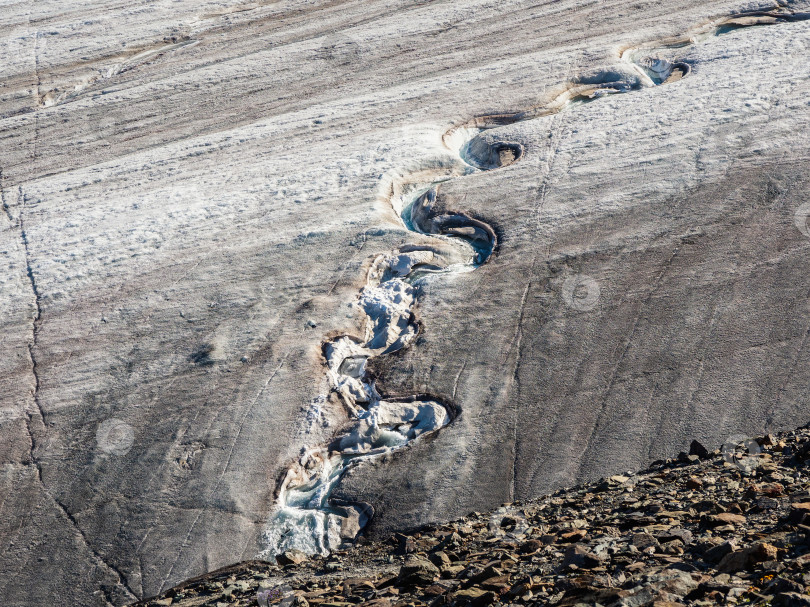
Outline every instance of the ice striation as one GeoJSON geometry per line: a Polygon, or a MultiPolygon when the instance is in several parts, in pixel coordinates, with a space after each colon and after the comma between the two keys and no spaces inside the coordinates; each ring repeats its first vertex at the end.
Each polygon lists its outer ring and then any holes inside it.
{"type": "MultiPolygon", "coordinates": [[[[408,230],[437,237],[443,244],[435,249],[413,245],[375,258],[357,304],[366,317],[363,340],[346,335],[325,342],[324,348],[329,386],[351,413],[351,423],[327,446],[305,447],[280,482],[277,503],[264,534],[266,548],[259,556],[267,558],[291,549],[322,555],[352,542],[374,514],[370,505],[332,501],[330,496],[347,469],[406,446],[415,440],[451,424],[458,413],[456,407],[419,394],[399,400],[379,395],[366,367],[372,357],[393,353],[411,344],[419,331],[414,319],[422,281],[445,274],[471,272],[490,259],[498,239],[490,225],[463,213],[445,210],[439,201],[439,186],[444,182],[481,171],[503,168],[523,158],[523,145],[494,137],[496,128],[557,113],[608,96],[676,82],[690,73],[690,66],[673,56],[678,50],[739,28],[806,19],[807,15],[781,10],[757,11],[725,17],[690,30],[682,36],[653,41],[621,51],[619,66],[587,73],[556,87],[541,104],[519,112],[478,116],[445,132],[440,138],[451,155],[384,176],[381,190],[408,230]]],[[[328,397],[319,396],[313,404],[319,409],[328,397]]]]}

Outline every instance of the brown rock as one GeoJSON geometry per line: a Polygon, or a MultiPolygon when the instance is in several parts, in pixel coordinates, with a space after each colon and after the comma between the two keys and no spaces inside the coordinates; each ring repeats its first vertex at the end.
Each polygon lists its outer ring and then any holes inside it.
{"type": "Polygon", "coordinates": [[[453,549],[461,544],[462,540],[461,536],[458,533],[454,532],[445,537],[439,544],[443,549],[453,549]]]}
{"type": "Polygon", "coordinates": [[[704,599],[711,601],[718,604],[721,604],[725,602],[725,595],[717,590],[713,590],[705,594],[704,599]]]}
{"type": "Polygon", "coordinates": [[[520,546],[519,551],[520,554],[527,555],[533,554],[544,547],[544,542],[536,539],[532,539],[525,542],[520,546]]]}
{"type": "Polygon", "coordinates": [[[506,575],[497,576],[485,579],[480,585],[482,589],[495,591],[500,594],[509,589],[511,584],[509,574],[504,574],[506,575]]]}
{"type": "Polygon", "coordinates": [[[656,548],[659,546],[658,540],[650,534],[645,532],[633,534],[631,540],[631,544],[640,550],[644,550],[651,547],[656,548]]]}
{"type": "Polygon", "coordinates": [[[770,434],[765,435],[765,436],[755,439],[757,443],[761,446],[771,446],[776,444],[776,438],[770,434]]]}
{"type": "Polygon", "coordinates": [[[753,546],[727,554],[717,565],[717,571],[728,573],[733,573],[751,568],[758,563],[776,560],[778,555],[777,547],[763,543],[758,543],[753,546]]]}
{"type": "Polygon", "coordinates": [[[446,587],[438,584],[433,584],[424,590],[424,594],[428,596],[439,596],[444,594],[449,590],[446,587]]]}
{"type": "Polygon", "coordinates": [[[658,541],[667,542],[678,539],[685,545],[690,544],[693,540],[693,535],[689,530],[678,527],[674,527],[658,534],[658,541]]]}
{"type": "Polygon", "coordinates": [[[601,605],[615,605],[617,600],[630,595],[630,592],[617,588],[600,588],[586,584],[576,586],[567,590],[562,601],[557,604],[562,607],[580,605],[590,605],[594,604],[601,605]]]}
{"type": "Polygon", "coordinates": [[[452,596],[458,605],[470,605],[475,607],[492,604],[498,599],[497,595],[493,592],[484,590],[480,588],[473,587],[466,589],[455,592],[452,596]]]}
{"type": "Polygon", "coordinates": [[[437,552],[430,554],[428,558],[435,565],[441,569],[450,565],[451,565],[451,561],[449,557],[445,552],[441,551],[437,551],[437,552]]]}
{"type": "Polygon", "coordinates": [[[465,565],[450,565],[442,569],[442,577],[447,578],[457,578],[465,569],[465,565]]]}
{"type": "Polygon", "coordinates": [[[297,565],[307,560],[309,558],[303,553],[296,550],[289,550],[277,556],[276,559],[280,566],[297,565]]]}
{"type": "Polygon", "coordinates": [[[592,553],[584,546],[580,544],[575,544],[567,549],[561,566],[564,568],[573,565],[579,568],[585,568],[587,569],[597,567],[602,564],[602,559],[592,553]]]}
{"type": "Polygon", "coordinates": [[[745,516],[728,512],[724,512],[719,514],[709,516],[704,518],[704,521],[707,526],[714,527],[725,525],[737,525],[744,524],[747,520],[745,516]]]}
{"type": "Polygon", "coordinates": [[[725,557],[737,549],[737,545],[729,540],[709,549],[704,553],[703,560],[710,564],[714,564],[720,562],[725,557]]]}
{"type": "Polygon", "coordinates": [[[750,494],[752,496],[757,496],[772,497],[779,496],[784,494],[784,485],[777,482],[765,483],[755,484],[749,487],[746,493],[750,494]]]}
{"type": "Polygon", "coordinates": [[[687,464],[696,464],[700,458],[696,455],[689,455],[684,452],[680,452],[677,459],[680,462],[687,464]]]}
{"type": "Polygon", "coordinates": [[[507,594],[507,597],[512,598],[519,597],[524,595],[531,590],[534,586],[532,578],[529,577],[516,583],[510,588],[507,594]]]}
{"type": "Polygon", "coordinates": [[[385,576],[376,581],[375,588],[379,589],[383,589],[389,587],[395,583],[398,577],[395,576],[385,576]]]}
{"type": "Polygon", "coordinates": [[[499,568],[494,565],[489,565],[482,571],[474,575],[469,578],[469,582],[472,584],[477,584],[483,581],[488,579],[502,576],[504,574],[503,570],[499,568]]]}
{"type": "Polygon", "coordinates": [[[581,540],[586,537],[587,531],[580,529],[562,534],[558,537],[560,542],[565,543],[577,542],[581,540]]]}
{"type": "Polygon", "coordinates": [[[323,598],[323,596],[332,592],[331,588],[327,588],[325,589],[321,589],[310,592],[304,593],[303,597],[319,603],[326,599],[323,598]]]}
{"type": "Polygon", "coordinates": [[[397,580],[397,584],[401,586],[427,586],[432,584],[439,576],[439,570],[434,564],[427,560],[415,558],[406,562],[401,568],[397,580]]]}

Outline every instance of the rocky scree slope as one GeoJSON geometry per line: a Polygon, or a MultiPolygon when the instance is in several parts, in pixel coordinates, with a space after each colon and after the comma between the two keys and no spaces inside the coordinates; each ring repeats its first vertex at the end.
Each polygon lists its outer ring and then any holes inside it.
{"type": "Polygon", "coordinates": [[[153,599],[137,603],[138,607],[191,606],[317,605],[323,607],[422,605],[598,605],[655,606],[733,604],[810,606],[810,427],[794,431],[725,445],[711,452],[694,440],[689,453],[655,463],[642,473],[619,475],[564,490],[537,500],[505,504],[491,513],[473,513],[447,524],[422,527],[376,543],[360,541],[356,548],[312,560],[292,550],[279,556],[276,565],[252,560],[190,580],[153,599]]]}

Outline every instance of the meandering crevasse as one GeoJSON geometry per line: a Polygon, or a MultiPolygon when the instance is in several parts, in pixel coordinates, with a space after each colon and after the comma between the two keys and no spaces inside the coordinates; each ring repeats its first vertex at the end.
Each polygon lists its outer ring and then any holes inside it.
{"type": "MultiPolygon", "coordinates": [[[[440,183],[481,171],[503,167],[521,159],[523,146],[483,134],[486,130],[559,112],[601,97],[674,82],[691,73],[687,63],[660,56],[737,28],[807,19],[808,15],[779,10],[755,11],[718,19],[682,35],[625,49],[620,53],[621,63],[616,69],[596,71],[559,86],[542,104],[517,113],[479,116],[446,132],[442,137],[449,154],[417,169],[391,173],[384,178],[381,188],[408,230],[437,237],[435,246],[410,245],[375,257],[357,304],[364,314],[363,338],[344,335],[323,343],[330,392],[340,398],[351,415],[349,428],[327,445],[306,446],[279,483],[277,504],[264,533],[265,549],[260,556],[269,557],[294,548],[309,554],[324,554],[354,540],[373,515],[370,505],[332,501],[331,494],[345,472],[351,467],[402,447],[451,423],[459,413],[455,406],[424,394],[392,399],[378,393],[366,365],[372,357],[393,353],[409,345],[419,332],[414,316],[422,281],[445,274],[473,271],[488,260],[496,247],[496,234],[488,224],[462,213],[445,210],[438,200],[440,183]]],[[[324,395],[313,401],[312,414],[329,398],[324,395]]]]}
{"type": "Polygon", "coordinates": [[[481,130],[490,129],[557,113],[582,103],[589,102],[607,95],[626,92],[675,82],[691,73],[690,65],[675,58],[679,49],[684,49],[713,37],[749,27],[810,20],[810,13],[793,12],[784,8],[748,11],[733,15],[721,17],[692,28],[682,35],[654,40],[639,45],[624,48],[619,51],[620,63],[611,69],[587,72],[574,79],[560,84],[537,105],[518,112],[481,115],[445,133],[445,143],[452,147],[449,140],[458,136],[457,131],[481,130]]]}
{"type": "MultiPolygon", "coordinates": [[[[445,241],[435,247],[407,246],[391,253],[377,256],[371,264],[365,286],[356,305],[362,310],[365,319],[362,338],[346,335],[326,341],[323,346],[330,390],[339,397],[352,416],[353,424],[329,445],[305,448],[280,484],[277,509],[265,534],[267,557],[292,548],[309,553],[323,554],[355,538],[371,516],[371,507],[361,504],[334,503],[329,497],[346,469],[363,461],[402,447],[421,436],[444,427],[458,414],[452,405],[427,396],[417,395],[405,398],[388,398],[378,393],[366,367],[370,358],[397,351],[412,342],[418,331],[414,316],[422,282],[429,276],[472,270],[489,258],[495,245],[495,233],[487,224],[457,213],[434,213],[436,190],[431,183],[411,182],[404,176],[391,178],[392,199],[406,226],[415,231],[436,235],[445,241]]],[[[459,165],[448,168],[449,174],[463,173],[466,169],[459,165]]]]}

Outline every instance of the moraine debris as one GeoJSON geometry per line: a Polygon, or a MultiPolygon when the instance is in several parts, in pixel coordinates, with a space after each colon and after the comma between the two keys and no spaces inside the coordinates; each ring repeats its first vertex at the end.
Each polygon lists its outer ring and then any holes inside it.
{"type": "Polygon", "coordinates": [[[492,513],[473,513],[452,522],[424,527],[373,542],[363,539],[352,549],[309,559],[292,553],[279,556],[277,565],[254,560],[217,571],[175,587],[160,597],[138,603],[138,607],[177,606],[247,607],[257,605],[370,606],[599,605],[609,606],[810,605],[810,426],[795,431],[756,439],[757,449],[750,449],[752,442],[710,451],[695,441],[690,450],[693,456],[660,461],[638,474],[616,475],[532,501],[506,504],[492,513]]]}

